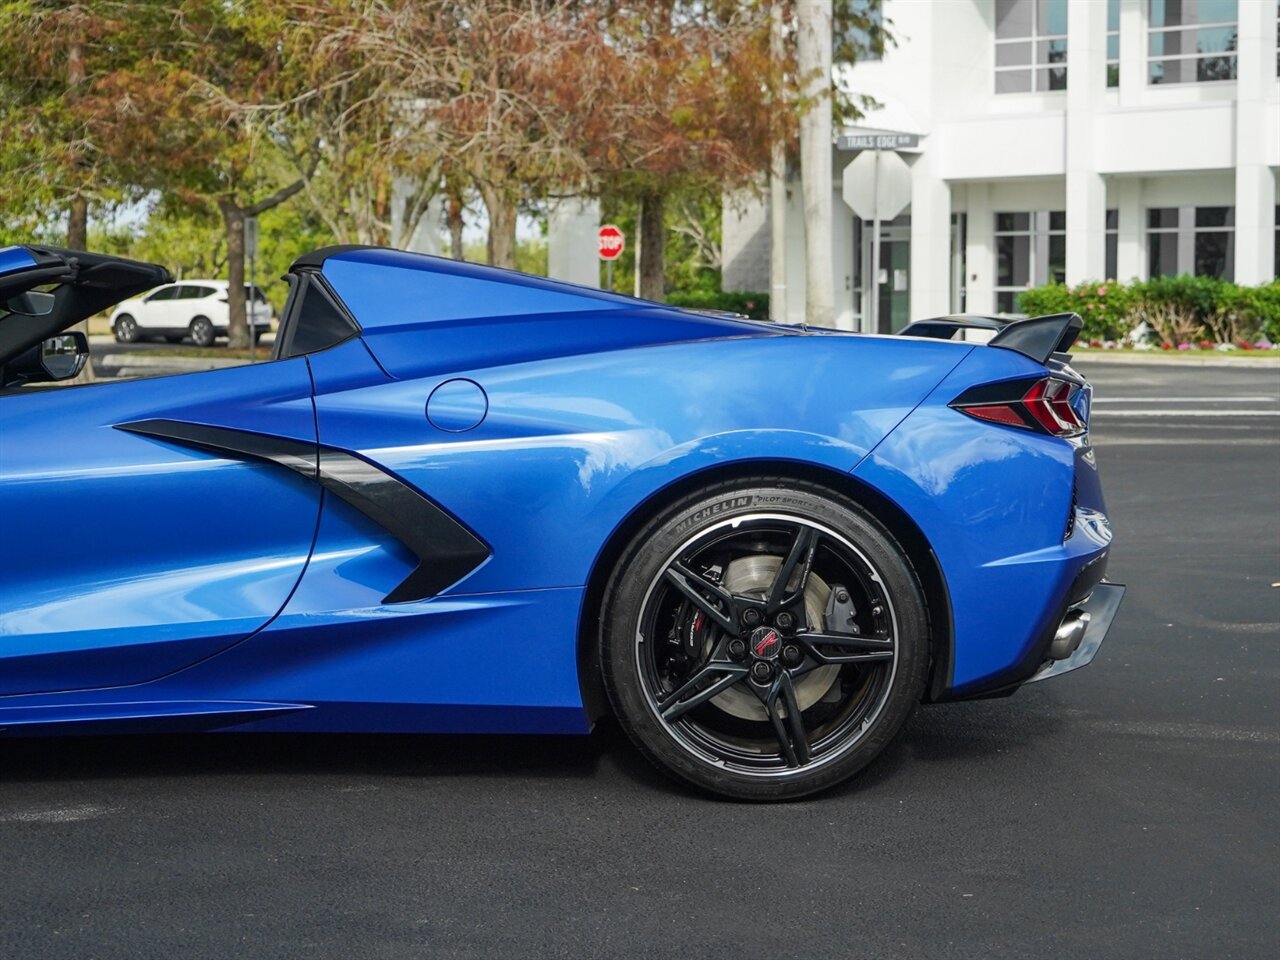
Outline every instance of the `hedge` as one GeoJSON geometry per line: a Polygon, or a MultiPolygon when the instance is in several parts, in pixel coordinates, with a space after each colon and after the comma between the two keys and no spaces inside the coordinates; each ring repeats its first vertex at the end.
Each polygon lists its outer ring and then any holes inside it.
{"type": "Polygon", "coordinates": [[[1080,314],[1085,323],[1083,336],[1090,339],[1119,340],[1145,321],[1162,343],[1176,344],[1209,340],[1219,343],[1251,342],[1264,334],[1270,341],[1280,341],[1280,278],[1258,287],[1247,287],[1210,277],[1180,275],[1124,284],[1113,280],[1084,282],[1073,287],[1055,283],[1027,290],[1018,297],[1018,310],[1028,316],[1071,311],[1080,314]]]}
{"type": "Polygon", "coordinates": [[[769,320],[769,295],[765,293],[743,292],[727,292],[707,290],[691,290],[668,293],[665,299],[668,304],[675,306],[701,310],[714,310],[746,315],[752,319],[769,320]]]}

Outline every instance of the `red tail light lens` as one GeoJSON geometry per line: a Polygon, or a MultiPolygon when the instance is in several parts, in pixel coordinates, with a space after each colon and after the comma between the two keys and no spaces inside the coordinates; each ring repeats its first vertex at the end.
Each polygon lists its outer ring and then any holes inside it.
{"type": "Polygon", "coordinates": [[[953,408],[978,419],[1040,432],[1059,437],[1072,437],[1083,433],[1088,429],[1072,402],[1081,385],[1054,376],[1032,381],[1014,381],[977,387],[965,392],[951,404],[953,408]]]}

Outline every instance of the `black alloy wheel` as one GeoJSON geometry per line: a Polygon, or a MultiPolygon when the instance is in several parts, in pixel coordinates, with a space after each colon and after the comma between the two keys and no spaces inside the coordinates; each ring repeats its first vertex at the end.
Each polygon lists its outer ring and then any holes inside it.
{"type": "Polygon", "coordinates": [[[121,314],[115,321],[113,325],[113,334],[116,342],[124,344],[136,342],[138,338],[138,326],[135,318],[128,314],[121,314]]]}
{"type": "Polygon", "coordinates": [[[763,479],[742,481],[687,499],[648,524],[624,555],[607,590],[601,653],[605,682],[620,722],[642,751],[664,771],[715,793],[740,799],[789,799],[822,790],[850,777],[888,744],[919,699],[927,664],[928,630],[924,599],[905,553],[887,532],[853,502],[813,485],[763,479]]]}

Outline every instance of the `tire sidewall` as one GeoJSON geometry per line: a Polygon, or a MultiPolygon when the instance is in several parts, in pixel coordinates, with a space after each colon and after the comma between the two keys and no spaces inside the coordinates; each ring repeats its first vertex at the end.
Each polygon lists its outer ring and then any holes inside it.
{"type": "Polygon", "coordinates": [[[928,621],[922,591],[903,550],[883,527],[852,501],[816,487],[775,480],[747,480],[689,497],[657,516],[634,540],[619,562],[607,590],[602,622],[600,658],[606,687],[622,727],[653,762],[670,774],[715,793],[740,799],[789,799],[820,791],[848,778],[872,760],[896,734],[919,700],[928,660],[928,621]],[[791,776],[766,778],[717,767],[690,754],[655,716],[647,698],[637,664],[636,647],[643,605],[650,586],[676,550],[708,529],[736,517],[763,513],[785,515],[821,524],[847,538],[877,570],[892,601],[897,625],[898,659],[890,689],[870,725],[838,758],[791,776]]]}

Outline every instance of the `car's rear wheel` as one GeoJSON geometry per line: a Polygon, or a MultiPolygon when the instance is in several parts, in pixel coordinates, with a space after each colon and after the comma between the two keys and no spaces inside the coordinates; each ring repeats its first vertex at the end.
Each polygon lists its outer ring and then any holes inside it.
{"type": "Polygon", "coordinates": [[[600,658],[606,687],[621,724],[644,754],[668,774],[715,793],[741,800],[791,799],[825,789],[850,777],[886,747],[919,699],[928,665],[928,620],[924,598],[906,554],[888,532],[854,503],[814,485],[762,478],[734,482],[685,499],[649,522],[625,551],[606,590],[600,658]]]}
{"type": "Polygon", "coordinates": [[[188,334],[194,344],[201,347],[211,347],[215,341],[215,332],[211,322],[207,317],[197,316],[189,323],[188,334]]]}
{"type": "Polygon", "coordinates": [[[116,319],[113,325],[113,334],[117,343],[132,343],[137,341],[139,332],[136,320],[130,314],[121,314],[116,319]]]}

